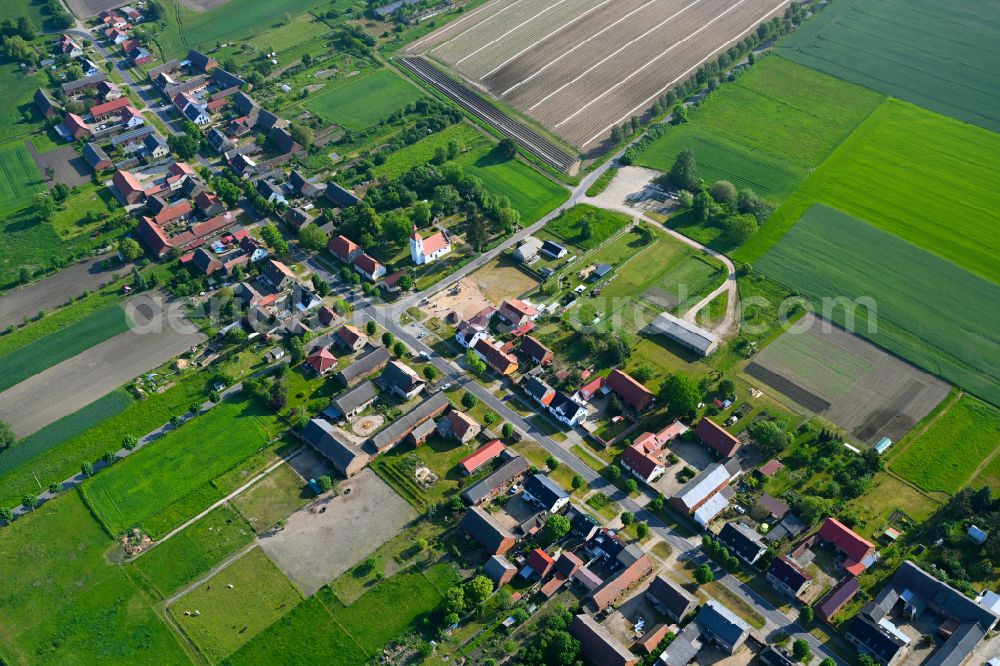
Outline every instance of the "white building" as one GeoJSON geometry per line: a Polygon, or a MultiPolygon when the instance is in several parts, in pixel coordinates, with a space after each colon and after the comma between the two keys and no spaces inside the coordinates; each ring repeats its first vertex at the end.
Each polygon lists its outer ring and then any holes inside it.
{"type": "Polygon", "coordinates": [[[410,237],[410,242],[411,258],[416,265],[420,265],[432,262],[451,251],[452,247],[450,243],[443,232],[439,231],[425,239],[421,235],[415,228],[410,237]]]}

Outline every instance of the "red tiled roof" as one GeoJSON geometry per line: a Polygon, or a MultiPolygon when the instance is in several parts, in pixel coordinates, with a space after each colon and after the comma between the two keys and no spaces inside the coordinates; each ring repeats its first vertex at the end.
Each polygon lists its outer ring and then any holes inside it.
{"type": "Polygon", "coordinates": [[[641,412],[646,409],[654,397],[652,392],[639,382],[627,374],[615,368],[608,376],[606,380],[606,385],[634,409],[641,412]]]}
{"type": "Polygon", "coordinates": [[[758,471],[764,476],[771,477],[784,468],[784,465],[776,459],[772,459],[764,465],[760,467],[758,471]]]}
{"type": "Polygon", "coordinates": [[[717,451],[724,456],[731,456],[741,445],[740,440],[728,432],[709,418],[703,417],[694,430],[695,434],[707,445],[717,451]]]}
{"type": "Polygon", "coordinates": [[[605,378],[599,375],[597,378],[586,384],[579,389],[578,392],[585,400],[589,400],[592,396],[604,387],[605,383],[605,378]]]}
{"type": "Polygon", "coordinates": [[[343,261],[349,261],[349,256],[359,250],[361,247],[343,235],[339,235],[331,239],[328,244],[329,251],[343,261]]]}
{"type": "Polygon", "coordinates": [[[535,548],[528,556],[526,560],[526,565],[543,577],[555,563],[554,559],[543,550],[539,548],[535,548]]]}
{"type": "Polygon", "coordinates": [[[336,365],[337,359],[327,348],[322,348],[307,358],[305,362],[318,373],[323,374],[336,365]]]}
{"type": "Polygon", "coordinates": [[[474,350],[482,355],[488,365],[496,371],[506,374],[511,370],[511,366],[517,367],[517,359],[492,344],[486,338],[479,338],[474,346],[474,350]]]}
{"type": "Polygon", "coordinates": [[[462,460],[459,464],[468,474],[471,474],[477,469],[487,462],[497,457],[505,448],[504,444],[497,438],[481,446],[473,453],[462,460]]]}
{"type": "Polygon", "coordinates": [[[500,309],[502,315],[505,311],[509,311],[518,315],[522,318],[525,317],[532,317],[538,314],[538,310],[519,299],[507,299],[502,302],[500,309]]]}
{"type": "Polygon", "coordinates": [[[469,429],[479,425],[476,421],[461,411],[457,410],[453,410],[447,417],[451,427],[451,432],[457,437],[462,438],[468,433],[469,429]]]}
{"type": "Polygon", "coordinates": [[[353,346],[361,337],[361,333],[356,327],[349,325],[344,325],[335,333],[343,342],[349,346],[353,346]]]}
{"type": "Polygon", "coordinates": [[[648,479],[658,466],[663,464],[657,459],[641,445],[632,444],[625,449],[621,455],[621,461],[632,470],[643,478],[648,479]]]}
{"type": "Polygon", "coordinates": [[[180,218],[192,212],[193,208],[189,201],[185,200],[165,208],[153,218],[155,223],[162,226],[180,218]]]}
{"type": "Polygon", "coordinates": [[[363,253],[356,257],[353,264],[369,275],[373,275],[383,265],[368,254],[363,253]]]}
{"type": "Polygon", "coordinates": [[[71,113],[67,113],[64,119],[64,123],[69,130],[75,135],[78,129],[90,132],[90,127],[79,115],[71,113]]]}
{"type": "Polygon", "coordinates": [[[131,102],[127,96],[122,97],[102,104],[95,105],[90,108],[90,113],[95,117],[109,113],[130,106],[131,102]]]}
{"type": "MultiPolygon", "coordinates": [[[[448,246],[449,242],[441,231],[439,231],[423,240],[423,250],[424,254],[431,254],[440,250],[448,246]]],[[[414,232],[413,236],[415,240],[421,240],[421,236],[418,232],[414,232]]]]}
{"type": "Polygon", "coordinates": [[[204,190],[196,196],[195,200],[199,207],[206,209],[220,203],[219,197],[214,193],[204,190]]]}
{"type": "Polygon", "coordinates": [[[826,519],[819,532],[819,538],[832,544],[849,558],[856,562],[860,562],[875,549],[875,545],[865,539],[834,518],[826,519]]]}
{"type": "Polygon", "coordinates": [[[191,166],[184,162],[174,162],[167,168],[171,173],[177,175],[195,175],[195,171],[191,166]]]}
{"type": "Polygon", "coordinates": [[[144,192],[144,188],[138,180],[131,172],[122,170],[117,170],[113,177],[113,181],[115,185],[123,194],[127,194],[135,192],[144,192]]]}

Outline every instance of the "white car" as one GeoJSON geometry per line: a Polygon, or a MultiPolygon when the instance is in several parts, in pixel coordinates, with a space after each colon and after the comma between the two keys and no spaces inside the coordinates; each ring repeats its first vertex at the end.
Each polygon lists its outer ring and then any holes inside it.
{"type": "Polygon", "coordinates": [[[430,359],[430,355],[426,351],[422,351],[417,355],[421,358],[425,360],[429,360],[430,359]]]}
{"type": "Polygon", "coordinates": [[[441,386],[441,390],[444,391],[448,390],[452,385],[451,382],[446,382],[441,386]]]}

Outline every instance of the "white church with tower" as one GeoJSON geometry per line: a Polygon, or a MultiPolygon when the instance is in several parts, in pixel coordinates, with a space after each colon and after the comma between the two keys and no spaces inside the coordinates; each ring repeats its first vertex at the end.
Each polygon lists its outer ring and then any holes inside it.
{"type": "Polygon", "coordinates": [[[424,239],[415,226],[410,237],[410,242],[411,258],[416,265],[421,265],[432,262],[451,251],[452,247],[448,239],[441,230],[424,239]]]}

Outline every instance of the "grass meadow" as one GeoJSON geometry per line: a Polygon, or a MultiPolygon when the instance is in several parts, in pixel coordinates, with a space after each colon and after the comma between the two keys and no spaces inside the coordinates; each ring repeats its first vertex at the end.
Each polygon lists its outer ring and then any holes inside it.
{"type": "Polygon", "coordinates": [[[127,317],[122,307],[115,302],[88,316],[71,327],[61,329],[38,339],[23,347],[0,357],[0,391],[5,390],[128,329],[127,317]]]}
{"type": "Polygon", "coordinates": [[[996,27],[1000,22],[1000,5],[969,0],[941,3],[934,0],[882,0],[866,4],[832,3],[779,43],[778,47],[782,55],[802,64],[954,118],[995,131],[1000,131],[1000,70],[986,64],[1000,57],[996,27]]]}
{"type": "MultiPolygon", "coordinates": [[[[0,109],[0,143],[10,142],[14,139],[22,139],[32,132],[42,127],[42,119],[33,102],[33,94],[38,87],[46,87],[49,81],[46,74],[26,75],[20,68],[17,62],[13,62],[5,56],[0,56],[0,83],[9,102],[0,109]]],[[[4,17],[3,12],[15,3],[0,3],[0,18],[4,17]]],[[[29,162],[34,166],[33,160],[27,156],[29,162]]]]}
{"type": "Polygon", "coordinates": [[[254,532],[241,517],[225,505],[215,509],[199,520],[161,544],[143,554],[130,565],[152,588],[161,597],[165,597],[210,569],[223,558],[254,539],[254,532]]]}
{"type": "MultiPolygon", "coordinates": [[[[1000,445],[1000,410],[971,396],[964,395],[945,411],[892,460],[890,467],[892,471],[926,491],[941,491],[952,495],[970,482],[980,468],[988,468],[987,463],[1000,445]]],[[[978,478],[977,482],[996,486],[999,479],[978,478]]]]}
{"type": "Polygon", "coordinates": [[[505,159],[492,147],[488,146],[480,149],[466,152],[455,161],[464,168],[465,173],[479,178],[487,189],[497,194],[504,195],[510,199],[512,207],[520,212],[522,224],[529,224],[536,221],[568,199],[569,191],[519,159],[505,159]]]}
{"type": "Polygon", "coordinates": [[[664,171],[669,170],[679,152],[687,148],[694,150],[703,178],[709,181],[724,179],[732,181],[738,188],[749,187],[775,203],[789,195],[810,170],[820,164],[879,104],[881,97],[875,93],[774,56],[755,65],[734,82],[721,86],[691,112],[689,123],[671,127],[639,156],[638,164],[664,171]]]}
{"type": "Polygon", "coordinates": [[[210,663],[218,663],[292,609],[302,600],[301,595],[291,582],[260,548],[254,548],[176,601],[167,611],[210,663]],[[194,608],[201,612],[198,616],[184,614],[194,608]]]}
{"type": "Polygon", "coordinates": [[[0,210],[12,210],[30,203],[33,196],[36,192],[43,191],[42,175],[21,140],[0,146],[0,210]]]}
{"type": "Polygon", "coordinates": [[[754,262],[792,226],[813,203],[823,203],[865,221],[994,282],[1000,284],[1000,237],[994,232],[1000,223],[1000,193],[996,176],[1000,171],[1000,135],[894,100],[886,100],[763,226],[758,234],[733,254],[740,261],[754,262]]]}
{"type": "Polygon", "coordinates": [[[387,69],[381,69],[372,73],[354,78],[347,82],[322,91],[306,100],[305,107],[328,122],[336,124],[351,130],[364,130],[423,96],[420,90],[406,79],[387,69]]]}
{"type": "MultiPolygon", "coordinates": [[[[83,430],[76,430],[80,424],[74,424],[77,416],[87,414],[88,407],[64,418],[48,427],[61,426],[67,435],[75,431],[68,439],[54,443],[50,449],[30,460],[30,464],[22,464],[0,473],[0,506],[14,506],[24,493],[38,491],[35,475],[46,483],[63,480],[79,473],[81,462],[97,460],[105,451],[117,449],[126,435],[141,436],[167,423],[172,416],[183,414],[193,402],[202,403],[207,397],[207,379],[204,375],[190,374],[174,378],[175,384],[164,392],[151,394],[145,400],[131,404],[123,410],[83,430]]],[[[38,433],[49,432],[47,427],[38,433]]],[[[94,420],[92,416],[86,420],[94,420]]]]}
{"type": "Polygon", "coordinates": [[[800,292],[819,306],[819,313],[848,330],[869,339],[897,355],[995,404],[1000,404],[1000,311],[995,307],[1000,300],[1000,287],[896,236],[833,209],[817,204],[766,254],[753,264],[755,269],[800,292]],[[855,321],[850,323],[846,307],[838,307],[824,313],[823,298],[872,299],[874,313],[866,307],[854,308],[855,321]]]}
{"type": "Polygon", "coordinates": [[[155,516],[174,502],[194,491],[267,444],[275,432],[276,418],[273,413],[251,401],[230,399],[166,435],[154,445],[136,452],[82,486],[84,495],[97,516],[112,534],[118,534],[155,516]]]}
{"type": "Polygon", "coordinates": [[[631,223],[633,219],[622,213],[597,208],[584,204],[578,204],[564,211],[556,218],[545,225],[545,229],[584,250],[589,250],[599,246],[631,223]],[[588,220],[591,228],[591,235],[585,239],[582,232],[582,225],[584,220],[588,220]]]}
{"type": "Polygon", "coordinates": [[[463,122],[454,124],[423,139],[390,154],[384,163],[373,168],[373,172],[377,177],[389,179],[397,178],[414,167],[430,163],[438,147],[446,148],[451,139],[457,140],[467,149],[478,148],[489,144],[490,140],[473,126],[463,122]]]}
{"type": "Polygon", "coordinates": [[[450,564],[440,563],[423,571],[413,570],[398,573],[377,583],[351,605],[345,607],[327,586],[269,627],[232,656],[226,663],[235,665],[272,664],[277,655],[284,663],[307,663],[317,654],[323,654],[332,666],[354,666],[373,658],[384,644],[398,636],[439,605],[446,590],[457,582],[457,575],[450,564]]]}
{"type": "Polygon", "coordinates": [[[40,507],[33,513],[4,528],[0,540],[0,558],[4,563],[4,582],[0,588],[0,660],[6,663],[68,663],[102,665],[152,663],[172,664],[187,663],[187,657],[166,625],[157,617],[148,600],[124,569],[109,562],[105,555],[114,545],[81,500],[77,492],[73,491],[40,507]]]}
{"type": "Polygon", "coordinates": [[[316,7],[323,6],[324,11],[328,9],[343,10],[354,4],[349,0],[336,0],[330,4],[313,0],[230,0],[209,11],[199,12],[187,8],[178,0],[166,0],[164,4],[166,9],[164,20],[166,27],[156,35],[156,39],[165,60],[174,57],[183,57],[189,48],[210,47],[221,41],[238,40],[256,42],[260,51],[270,45],[267,36],[269,32],[279,30],[299,15],[316,7]]]}

